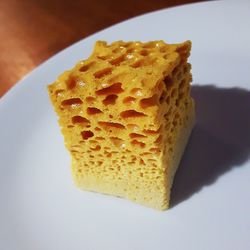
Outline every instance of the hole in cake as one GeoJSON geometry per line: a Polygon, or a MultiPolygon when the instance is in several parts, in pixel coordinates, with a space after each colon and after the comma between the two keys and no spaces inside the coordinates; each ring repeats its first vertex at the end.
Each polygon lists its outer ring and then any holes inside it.
{"type": "Polygon", "coordinates": [[[139,126],[135,124],[127,124],[126,127],[131,130],[134,131],[138,131],[139,130],[139,126]]]}
{"type": "Polygon", "coordinates": [[[69,89],[70,90],[76,87],[77,81],[76,77],[75,77],[71,75],[70,74],[68,78],[65,82],[68,90],[69,89]]]}
{"type": "Polygon", "coordinates": [[[145,50],[142,50],[140,51],[140,55],[145,56],[146,56],[150,53],[148,51],[144,49],[145,50]]]}
{"type": "MultiPolygon", "coordinates": [[[[178,65],[177,68],[176,66],[172,72],[172,75],[175,76],[178,74],[180,67],[178,65]]],[[[179,65],[180,65],[180,64],[179,63],[179,65]]]]}
{"type": "Polygon", "coordinates": [[[178,99],[177,98],[175,103],[176,107],[179,107],[180,103],[180,100],[178,99]]]}
{"type": "Polygon", "coordinates": [[[99,79],[100,78],[101,78],[107,75],[111,74],[112,70],[111,66],[110,68],[105,68],[94,73],[94,77],[99,79]]]}
{"type": "Polygon", "coordinates": [[[104,163],[101,161],[99,161],[97,162],[98,166],[100,166],[104,163]]]}
{"type": "Polygon", "coordinates": [[[73,116],[71,120],[73,124],[77,124],[86,125],[90,123],[91,122],[87,119],[81,116],[73,116]]]}
{"type": "Polygon", "coordinates": [[[88,107],[87,110],[87,114],[92,115],[103,113],[100,109],[92,107],[88,107]]]}
{"type": "Polygon", "coordinates": [[[125,144],[124,145],[124,140],[121,139],[117,137],[110,137],[111,142],[117,147],[120,148],[124,146],[125,144]]]}
{"type": "Polygon", "coordinates": [[[144,133],[148,135],[153,135],[158,134],[161,128],[161,127],[157,130],[143,130],[143,134],[144,133]]]}
{"type": "MultiPolygon", "coordinates": [[[[166,47],[162,47],[158,50],[162,53],[163,53],[167,52],[167,48],[166,47]]],[[[166,59],[165,56],[164,58],[166,59]]]]}
{"type": "Polygon", "coordinates": [[[89,148],[93,151],[100,151],[101,147],[100,145],[95,146],[97,147],[91,148],[89,148]]]}
{"type": "Polygon", "coordinates": [[[106,88],[101,89],[95,92],[98,95],[105,95],[118,94],[124,91],[121,87],[123,85],[120,83],[114,83],[114,84],[106,88]]]}
{"type": "Polygon", "coordinates": [[[183,89],[185,87],[185,83],[186,83],[185,79],[183,80],[182,80],[179,86],[180,89],[183,89]]]}
{"type": "Polygon", "coordinates": [[[140,100],[140,105],[143,109],[157,105],[157,96],[156,94],[151,97],[147,98],[145,98],[140,100]]]}
{"type": "Polygon", "coordinates": [[[142,67],[145,63],[144,59],[139,59],[141,60],[138,60],[132,64],[130,66],[134,68],[142,67]]]}
{"type": "Polygon", "coordinates": [[[61,105],[66,107],[69,106],[75,105],[79,105],[83,103],[81,99],[79,98],[69,98],[71,99],[67,99],[61,102],[61,105]]]}
{"type": "Polygon", "coordinates": [[[105,130],[109,130],[114,128],[117,129],[125,129],[125,126],[119,123],[109,122],[99,122],[97,123],[105,129],[105,130]]]}
{"type": "Polygon", "coordinates": [[[132,155],[131,162],[135,163],[136,162],[136,158],[137,157],[133,156],[132,155]]]}
{"type": "Polygon", "coordinates": [[[89,142],[94,144],[99,143],[95,140],[89,140],[89,142]]]}
{"type": "Polygon", "coordinates": [[[146,48],[155,48],[157,45],[157,43],[153,42],[148,42],[146,43],[141,47],[146,48]]]}
{"type": "Polygon", "coordinates": [[[100,131],[102,130],[98,127],[95,127],[95,131],[100,131]]]}
{"type": "Polygon", "coordinates": [[[173,126],[176,127],[178,123],[175,119],[173,122],[173,126]]]}
{"type": "Polygon", "coordinates": [[[169,136],[167,140],[168,143],[171,144],[173,143],[173,137],[171,136],[169,136]]]}
{"type": "Polygon", "coordinates": [[[158,144],[162,142],[162,135],[160,135],[155,141],[156,144],[158,144]]]}
{"type": "Polygon", "coordinates": [[[166,78],[165,76],[164,82],[167,89],[171,88],[172,84],[173,86],[173,81],[168,75],[166,78]]]}
{"type": "MultiPolygon", "coordinates": [[[[154,159],[148,159],[149,162],[156,162],[156,160],[154,159]]],[[[151,171],[154,172],[154,171],[155,170],[151,171]]]]}
{"type": "Polygon", "coordinates": [[[160,149],[158,148],[150,148],[150,150],[148,151],[155,153],[159,153],[160,151],[160,149]]]}
{"type": "Polygon", "coordinates": [[[169,95],[166,99],[166,102],[169,106],[170,102],[170,98],[169,95]]]}
{"type": "Polygon", "coordinates": [[[171,92],[171,97],[174,98],[176,97],[178,92],[177,89],[173,89],[171,92]]]}
{"type": "Polygon", "coordinates": [[[190,69],[189,64],[186,64],[183,69],[183,73],[186,74],[189,70],[190,69]]]}
{"type": "Polygon", "coordinates": [[[87,98],[85,99],[88,104],[93,104],[95,102],[96,98],[91,96],[87,96],[89,97],[85,97],[87,98]]]}
{"type": "Polygon", "coordinates": [[[57,89],[59,90],[55,90],[54,94],[56,95],[60,95],[65,91],[62,89],[57,89]]]}
{"type": "Polygon", "coordinates": [[[109,118],[112,119],[113,117],[113,115],[109,115],[109,118]]]}
{"type": "Polygon", "coordinates": [[[127,48],[131,46],[133,43],[134,42],[128,42],[124,44],[123,43],[123,47],[127,48]]]}
{"type": "Polygon", "coordinates": [[[140,134],[135,133],[131,133],[129,134],[130,138],[134,139],[132,138],[144,138],[147,136],[140,134]]]}
{"type": "Polygon", "coordinates": [[[126,50],[128,51],[126,52],[129,54],[131,54],[136,51],[135,50],[134,48],[130,48],[126,50]]]}
{"type": "Polygon", "coordinates": [[[182,71],[179,71],[176,77],[178,81],[179,79],[179,82],[182,78],[182,71]]]}
{"type": "Polygon", "coordinates": [[[133,118],[140,117],[144,117],[147,115],[141,112],[139,112],[135,110],[127,110],[120,113],[120,115],[121,117],[126,119],[127,118],[133,118]]]}
{"type": "Polygon", "coordinates": [[[168,53],[166,54],[162,57],[166,60],[170,59],[169,58],[169,55],[171,54],[168,53]]]}
{"type": "Polygon", "coordinates": [[[118,57],[109,61],[110,64],[113,65],[117,66],[125,60],[126,56],[124,55],[122,55],[118,57]]]}
{"type": "Polygon", "coordinates": [[[71,153],[76,154],[74,153],[79,153],[79,151],[75,150],[70,150],[71,153]]]}
{"type": "Polygon", "coordinates": [[[116,48],[112,50],[113,53],[117,53],[121,51],[121,48],[119,47],[116,48]]]}
{"type": "Polygon", "coordinates": [[[97,137],[94,139],[99,140],[105,140],[105,138],[103,137],[97,137]]]}
{"type": "Polygon", "coordinates": [[[140,165],[146,165],[143,159],[140,159],[140,165]]]}
{"type": "Polygon", "coordinates": [[[178,97],[180,101],[184,100],[185,98],[185,94],[184,93],[180,93],[179,91],[179,97],[178,97]]]}
{"type": "Polygon", "coordinates": [[[123,102],[125,104],[131,104],[135,103],[136,99],[136,98],[130,96],[125,98],[124,97],[123,102]]]}
{"type": "Polygon", "coordinates": [[[166,114],[164,116],[167,120],[167,116],[169,118],[172,113],[173,107],[170,107],[166,114]]]}
{"type": "Polygon", "coordinates": [[[113,95],[108,95],[103,101],[102,100],[103,104],[107,106],[108,105],[114,105],[116,103],[116,99],[119,97],[117,95],[111,94],[113,95]]]}
{"type": "Polygon", "coordinates": [[[94,133],[92,131],[88,130],[89,131],[83,131],[82,130],[81,135],[84,140],[86,140],[94,136],[94,133]]]}
{"type": "Polygon", "coordinates": [[[166,91],[163,91],[159,99],[159,103],[162,104],[163,103],[165,99],[167,94],[166,91]]]}
{"type": "Polygon", "coordinates": [[[81,72],[85,72],[89,70],[91,66],[92,67],[95,63],[96,62],[91,62],[89,63],[84,65],[80,67],[79,71],[81,72]]]}
{"type": "Polygon", "coordinates": [[[67,128],[74,128],[74,126],[72,125],[68,125],[67,128]]]}
{"type": "Polygon", "coordinates": [[[165,126],[165,131],[168,131],[170,129],[171,125],[170,121],[169,123],[168,121],[165,126]]]}
{"type": "Polygon", "coordinates": [[[133,88],[130,92],[132,95],[140,97],[141,96],[143,96],[142,89],[140,88],[133,88]]]}
{"type": "Polygon", "coordinates": [[[164,86],[164,82],[162,81],[160,81],[157,85],[158,91],[161,92],[163,91],[164,86]]]}
{"type": "Polygon", "coordinates": [[[112,156],[112,154],[111,153],[107,153],[106,157],[109,158],[113,157],[112,156]]]}
{"type": "Polygon", "coordinates": [[[130,142],[132,143],[131,144],[134,146],[138,146],[142,148],[146,147],[145,146],[145,143],[137,141],[138,140],[134,140],[130,142]]]}
{"type": "Polygon", "coordinates": [[[109,55],[104,55],[102,56],[98,55],[97,58],[103,60],[107,60],[109,57],[109,55]]]}
{"type": "Polygon", "coordinates": [[[152,154],[153,153],[145,152],[140,154],[142,156],[151,156],[152,154]]]}

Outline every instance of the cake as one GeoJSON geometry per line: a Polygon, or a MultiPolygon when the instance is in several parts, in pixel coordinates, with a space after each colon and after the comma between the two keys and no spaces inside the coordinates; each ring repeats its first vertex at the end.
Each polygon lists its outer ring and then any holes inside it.
{"type": "Polygon", "coordinates": [[[161,210],[168,209],[170,201],[170,194],[173,180],[195,121],[194,102],[190,95],[190,84],[192,77],[190,72],[191,66],[188,62],[191,46],[190,40],[179,44],[168,44],[163,41],[139,42],[129,42],[119,41],[109,44],[103,41],[97,41],[93,51],[89,58],[80,62],[72,69],[63,73],[56,81],[48,86],[50,98],[59,119],[59,124],[64,137],[65,145],[71,156],[72,162],[71,168],[75,184],[81,189],[103,193],[125,198],[146,206],[161,210]]]}

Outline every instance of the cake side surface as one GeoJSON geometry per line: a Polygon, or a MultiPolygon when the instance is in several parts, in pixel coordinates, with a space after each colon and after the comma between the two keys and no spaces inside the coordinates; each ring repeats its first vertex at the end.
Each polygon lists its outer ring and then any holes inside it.
{"type": "Polygon", "coordinates": [[[191,68],[187,61],[190,51],[191,45],[190,41],[180,44],[169,45],[160,40],[146,43],[136,42],[124,42],[120,41],[110,44],[98,40],[92,54],[87,60],[79,62],[73,69],[65,72],[52,84],[48,88],[51,100],[59,117],[59,123],[65,139],[65,145],[71,154],[72,160],[72,174],[76,184],[79,188],[124,197],[144,205],[159,209],[164,209],[168,207],[172,181],[194,123],[194,105],[190,96],[191,68]]]}
{"type": "MultiPolygon", "coordinates": [[[[151,186],[141,186],[135,187],[140,184],[136,178],[133,183],[129,178],[129,172],[133,171],[133,168],[127,168],[127,179],[119,180],[103,178],[97,175],[86,176],[77,174],[79,167],[77,161],[72,160],[72,175],[73,175],[75,184],[80,188],[84,190],[93,191],[116,196],[126,198],[146,206],[154,208],[160,210],[164,210],[169,207],[170,199],[170,193],[174,178],[175,172],[176,172],[180,162],[189,138],[195,123],[195,118],[194,105],[190,104],[189,110],[185,113],[185,120],[186,118],[185,126],[179,128],[176,134],[175,140],[173,143],[173,152],[171,156],[169,161],[164,162],[164,166],[166,167],[164,174],[160,175],[163,178],[156,177],[162,181],[162,185],[157,186],[153,182],[151,186]],[[128,190],[132,190],[132,195],[129,195],[128,190]],[[159,193],[159,187],[161,186],[163,190],[159,193]],[[138,190],[143,190],[142,192],[138,192],[138,190]],[[129,185],[133,185],[130,188],[129,185]]],[[[140,174],[141,177],[143,177],[143,170],[140,174]]]]}

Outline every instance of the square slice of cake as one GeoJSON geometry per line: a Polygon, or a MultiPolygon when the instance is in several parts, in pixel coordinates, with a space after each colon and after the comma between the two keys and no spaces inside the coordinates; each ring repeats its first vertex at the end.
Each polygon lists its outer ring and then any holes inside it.
{"type": "Polygon", "coordinates": [[[72,172],[76,185],[81,189],[99,192],[125,198],[150,207],[162,210],[169,207],[170,193],[174,176],[182,156],[195,121],[194,103],[190,95],[190,84],[192,77],[190,72],[191,66],[187,61],[190,53],[191,45],[190,40],[180,44],[167,44],[163,41],[141,42],[127,42],[119,41],[108,44],[103,41],[97,41],[93,52],[87,60],[80,61],[74,68],[63,73],[55,82],[48,86],[49,94],[53,105],[58,116],[66,147],[71,154],[72,162],[72,172]]]}

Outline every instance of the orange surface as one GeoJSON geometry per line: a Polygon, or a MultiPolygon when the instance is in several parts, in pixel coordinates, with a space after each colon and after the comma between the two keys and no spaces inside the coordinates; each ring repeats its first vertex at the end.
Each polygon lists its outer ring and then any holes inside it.
{"type": "Polygon", "coordinates": [[[116,23],[140,14],[168,7],[200,1],[194,0],[179,0],[175,1],[171,0],[166,1],[144,0],[138,0],[136,1],[130,0],[122,2],[113,0],[106,1],[100,0],[85,1],[81,0],[68,1],[60,0],[1,0],[0,3],[0,67],[0,97],[19,80],[34,68],[57,52],[63,49],[73,43],[97,31],[116,23]]]}

